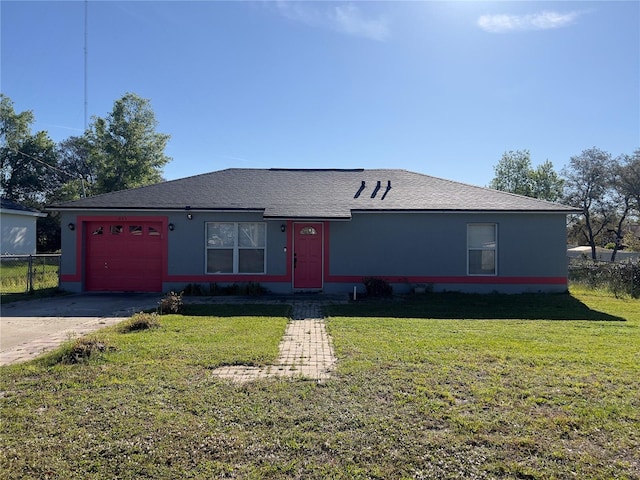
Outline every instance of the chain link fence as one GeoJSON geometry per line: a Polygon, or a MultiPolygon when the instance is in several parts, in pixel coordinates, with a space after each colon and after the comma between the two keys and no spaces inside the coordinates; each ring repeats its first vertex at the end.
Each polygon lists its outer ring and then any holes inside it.
{"type": "Polygon", "coordinates": [[[37,255],[0,255],[0,293],[4,294],[13,293],[22,293],[45,289],[56,288],[59,286],[60,254],[41,254],[37,255]]]}

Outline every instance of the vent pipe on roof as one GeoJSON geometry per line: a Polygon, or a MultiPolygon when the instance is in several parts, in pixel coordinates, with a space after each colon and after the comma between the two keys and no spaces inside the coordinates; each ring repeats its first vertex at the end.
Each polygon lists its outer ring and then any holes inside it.
{"type": "Polygon", "coordinates": [[[371,198],[375,198],[375,197],[380,189],[381,187],[381,181],[377,181],[376,187],[375,188],[371,195],[371,198]]]}
{"type": "Polygon", "coordinates": [[[359,189],[354,196],[354,198],[358,198],[362,192],[365,188],[366,184],[365,185],[365,181],[362,181],[359,189]]]}
{"type": "Polygon", "coordinates": [[[391,189],[391,182],[392,181],[388,180],[387,186],[385,191],[382,197],[381,196],[381,200],[384,200],[387,195],[391,189]]]}

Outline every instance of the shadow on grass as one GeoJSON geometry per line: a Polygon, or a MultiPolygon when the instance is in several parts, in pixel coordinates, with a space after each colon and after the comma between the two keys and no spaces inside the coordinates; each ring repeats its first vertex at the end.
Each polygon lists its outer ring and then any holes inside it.
{"type": "Polygon", "coordinates": [[[271,304],[186,304],[183,308],[182,314],[190,316],[206,316],[229,317],[251,316],[260,317],[289,317],[291,314],[291,306],[286,304],[279,305],[271,304]]]}
{"type": "Polygon", "coordinates": [[[332,316],[365,317],[418,318],[443,319],[510,319],[545,320],[627,321],[624,318],[593,310],[569,294],[523,294],[517,295],[495,294],[431,293],[421,297],[394,298],[386,300],[374,299],[342,305],[327,306],[326,313],[332,316]]]}

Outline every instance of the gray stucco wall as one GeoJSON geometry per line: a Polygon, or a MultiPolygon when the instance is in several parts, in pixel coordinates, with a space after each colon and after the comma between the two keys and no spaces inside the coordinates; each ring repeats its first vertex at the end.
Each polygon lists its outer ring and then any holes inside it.
{"type": "MultiPolygon", "coordinates": [[[[329,223],[329,271],[324,273],[335,279],[341,277],[385,276],[398,277],[465,277],[467,273],[467,224],[472,223],[496,223],[498,227],[498,277],[566,277],[566,217],[562,214],[556,214],[382,213],[354,213],[351,221],[335,221],[329,223]]],[[[264,221],[261,212],[228,212],[218,213],[192,212],[193,218],[189,220],[185,211],[169,212],[132,211],[125,213],[127,217],[165,217],[174,227],[174,231],[167,231],[167,275],[179,277],[200,276],[196,283],[217,282],[216,275],[206,275],[206,222],[264,222],[267,226],[267,278],[259,282],[274,292],[291,292],[291,281],[273,282],[273,276],[285,277],[289,252],[284,252],[290,232],[282,232],[280,228],[284,221],[264,221]]],[[[83,245],[77,245],[79,216],[96,217],[96,212],[61,212],[62,246],[61,275],[76,275],[82,278],[82,265],[76,265],[76,250],[83,245]],[[71,222],[78,226],[73,232],[66,226],[71,222]]],[[[481,284],[434,284],[435,290],[493,291],[514,292],[538,289],[516,284],[502,284],[489,282],[481,284]]],[[[353,283],[332,281],[323,284],[326,292],[353,291],[353,283]]],[[[81,291],[81,281],[65,281],[60,287],[70,291],[81,291]]],[[[563,291],[567,285],[549,285],[539,289],[545,291],[563,291]]],[[[123,216],[121,211],[102,211],[99,216],[116,217],[123,216]]],[[[181,288],[188,282],[181,283],[164,283],[164,289],[181,288]]],[[[398,293],[411,288],[411,284],[397,284],[394,288],[398,293]]],[[[362,283],[357,283],[357,289],[363,291],[362,283]]]]}
{"type": "MultiPolygon", "coordinates": [[[[96,212],[79,211],[69,212],[64,210],[61,214],[61,242],[62,246],[61,275],[83,275],[82,256],[80,265],[76,265],[76,250],[81,247],[84,255],[84,245],[79,245],[77,241],[79,232],[82,239],[82,227],[77,220],[81,217],[125,217],[130,220],[136,217],[153,217],[166,218],[168,224],[173,224],[175,230],[166,232],[167,244],[167,275],[198,276],[206,275],[206,222],[264,222],[267,227],[266,243],[267,249],[267,275],[284,275],[286,271],[286,257],[288,253],[284,251],[286,245],[287,233],[281,231],[282,221],[264,221],[262,214],[258,212],[230,212],[216,213],[190,212],[193,219],[188,219],[186,211],[166,212],[130,211],[123,215],[123,211],[106,211],[96,212]],[[77,226],[73,231],[68,228],[69,222],[77,226]]],[[[67,281],[61,283],[61,288],[70,291],[82,291],[82,281],[76,282],[67,281]]],[[[216,275],[207,275],[207,281],[216,282],[216,275]]],[[[178,283],[168,284],[166,290],[173,287],[180,288],[178,283]]]]}
{"type": "MultiPolygon", "coordinates": [[[[206,223],[211,222],[264,222],[267,227],[266,241],[267,253],[267,273],[271,275],[281,275],[286,273],[286,259],[284,249],[286,245],[286,233],[281,232],[280,225],[284,222],[264,221],[262,213],[207,213],[193,212],[193,220],[188,220],[185,213],[174,215],[169,215],[169,222],[174,224],[176,230],[169,232],[168,241],[168,275],[206,275],[206,223]]],[[[215,276],[211,274],[211,282],[215,282],[215,276]]]]}
{"type": "Polygon", "coordinates": [[[331,225],[331,246],[330,269],[332,275],[417,276],[467,276],[467,225],[471,223],[496,223],[498,227],[498,276],[566,276],[566,229],[565,216],[556,214],[469,214],[355,213],[351,222],[336,222],[331,225]]]}

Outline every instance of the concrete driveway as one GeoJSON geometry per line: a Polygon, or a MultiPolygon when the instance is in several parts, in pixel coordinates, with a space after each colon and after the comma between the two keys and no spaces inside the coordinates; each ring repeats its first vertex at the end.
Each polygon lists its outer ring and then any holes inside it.
{"type": "Polygon", "coordinates": [[[161,298],[161,294],[110,294],[77,294],[11,303],[0,306],[0,365],[29,360],[56,347],[71,336],[79,336],[119,322],[137,312],[156,307],[161,298]]]}

